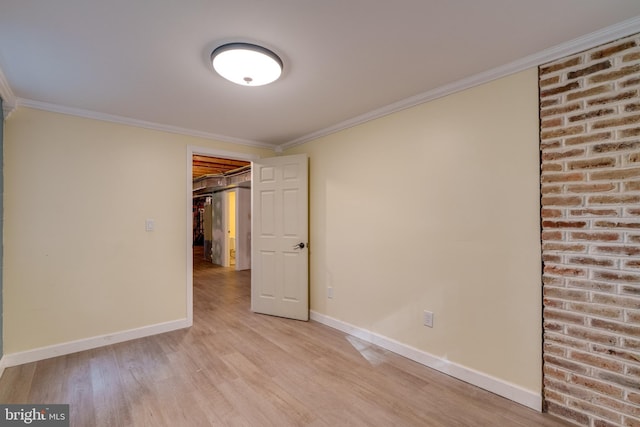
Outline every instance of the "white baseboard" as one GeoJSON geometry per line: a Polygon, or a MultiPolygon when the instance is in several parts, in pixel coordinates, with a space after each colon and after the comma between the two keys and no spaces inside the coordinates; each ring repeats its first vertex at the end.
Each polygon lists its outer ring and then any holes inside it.
{"type": "Polygon", "coordinates": [[[0,375],[4,368],[24,364],[59,356],[109,345],[158,334],[189,327],[192,324],[186,319],[179,319],[181,320],[172,321],[114,333],[53,345],[15,353],[5,354],[0,361],[0,375]]]}
{"type": "Polygon", "coordinates": [[[1,379],[3,372],[4,374],[5,364],[5,359],[3,355],[0,359],[0,377],[1,379]]]}
{"type": "Polygon", "coordinates": [[[400,342],[314,311],[310,311],[310,318],[318,322],[386,349],[423,365],[491,392],[537,411],[542,412],[542,398],[541,393],[536,393],[505,381],[438,357],[400,342]]]}

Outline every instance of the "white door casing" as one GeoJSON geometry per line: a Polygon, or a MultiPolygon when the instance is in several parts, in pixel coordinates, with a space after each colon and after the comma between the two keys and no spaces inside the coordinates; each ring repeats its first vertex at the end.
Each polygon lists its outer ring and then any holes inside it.
{"type": "Polygon", "coordinates": [[[308,159],[306,154],[255,160],[252,165],[252,242],[251,309],[255,312],[305,321],[309,319],[308,257],[308,159]]]}

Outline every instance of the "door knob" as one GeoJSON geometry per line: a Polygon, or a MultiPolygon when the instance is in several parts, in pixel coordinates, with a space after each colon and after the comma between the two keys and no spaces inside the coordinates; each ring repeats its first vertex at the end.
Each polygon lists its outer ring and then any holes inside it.
{"type": "Polygon", "coordinates": [[[305,244],[301,242],[301,243],[298,244],[293,247],[295,249],[303,249],[305,248],[305,244]]]}

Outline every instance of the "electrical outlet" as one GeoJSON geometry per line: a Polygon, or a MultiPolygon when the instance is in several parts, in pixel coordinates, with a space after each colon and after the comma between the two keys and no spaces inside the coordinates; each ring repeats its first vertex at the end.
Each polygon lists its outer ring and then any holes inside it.
{"type": "Polygon", "coordinates": [[[327,287],[327,298],[332,299],[333,297],[333,287],[327,287]]]}
{"type": "Polygon", "coordinates": [[[432,312],[425,310],[423,313],[423,322],[424,326],[430,327],[433,328],[433,319],[434,315],[433,312],[432,312]]]}

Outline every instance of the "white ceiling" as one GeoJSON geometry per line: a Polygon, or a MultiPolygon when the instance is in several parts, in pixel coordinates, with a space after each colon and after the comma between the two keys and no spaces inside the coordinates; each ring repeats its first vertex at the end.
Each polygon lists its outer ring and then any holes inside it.
{"type": "Polygon", "coordinates": [[[9,103],[119,121],[258,146],[287,146],[437,96],[455,88],[473,84],[550,59],[569,49],[585,48],[596,39],[640,30],[640,0],[297,0],[0,0],[0,93],[9,103]],[[262,44],[280,55],[286,67],[282,79],[271,85],[254,88],[241,87],[223,80],[212,69],[209,58],[212,49],[231,40],[262,44]]]}

